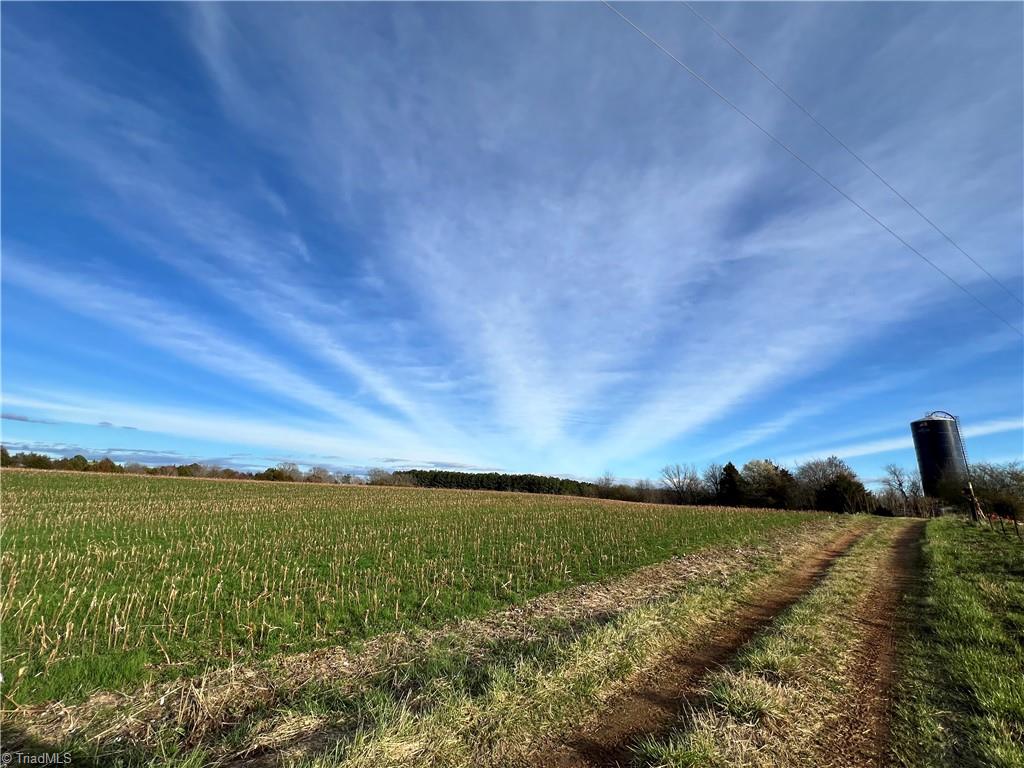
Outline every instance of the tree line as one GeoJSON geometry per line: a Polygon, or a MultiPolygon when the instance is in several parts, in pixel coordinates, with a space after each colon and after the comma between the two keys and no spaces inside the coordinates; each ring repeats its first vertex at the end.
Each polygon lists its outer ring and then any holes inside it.
{"type": "Polygon", "coordinates": [[[582,496],[598,496],[596,484],[577,480],[531,474],[509,474],[493,472],[474,473],[442,470],[425,470],[414,469],[389,472],[381,470],[371,470],[368,477],[369,484],[394,484],[433,488],[467,489],[582,496]]]}
{"type": "MultiPolygon", "coordinates": [[[[925,497],[917,473],[892,464],[887,466],[878,491],[869,490],[847,463],[835,456],[807,461],[790,470],[768,459],[751,460],[738,469],[733,463],[707,465],[702,470],[691,464],[669,464],[662,469],[657,483],[644,479],[631,483],[618,481],[610,472],[592,482],[544,475],[412,469],[391,472],[377,467],[369,470],[366,477],[317,466],[304,470],[293,462],[283,462],[255,473],[198,463],[152,466],[135,463],[118,464],[108,457],[92,461],[81,455],[56,459],[33,451],[10,454],[6,447],[0,447],[0,463],[4,467],[287,482],[336,483],[521,492],[577,496],[650,503],[817,510],[841,513],[869,513],[882,515],[923,516],[933,514],[940,505],[964,507],[965,500],[957,488],[940,500],[925,497]]],[[[1010,462],[1005,464],[979,463],[971,466],[972,487],[987,513],[1009,518],[1024,518],[1024,463],[1010,462]]]]}
{"type": "Polygon", "coordinates": [[[506,491],[571,495],[650,503],[736,506],[787,509],[814,509],[837,512],[876,512],[871,494],[848,465],[836,457],[806,462],[792,472],[769,460],[748,461],[740,471],[733,463],[709,465],[700,472],[694,465],[673,464],[664,468],[657,484],[645,479],[631,483],[619,482],[609,472],[593,482],[530,474],[476,473],[441,470],[404,470],[391,472],[372,470],[368,478],[371,484],[506,491]]]}
{"type": "Polygon", "coordinates": [[[750,460],[740,470],[732,463],[709,465],[700,473],[695,466],[675,464],[667,466],[661,472],[662,485],[670,490],[676,503],[688,504],[713,503],[734,506],[786,509],[810,509],[846,513],[874,511],[870,492],[849,465],[837,457],[832,456],[825,459],[815,459],[799,465],[792,471],[768,459],[750,460]]]}
{"type": "MultiPolygon", "coordinates": [[[[594,482],[528,474],[478,473],[436,470],[369,471],[369,484],[560,494],[650,503],[817,510],[840,513],[867,513],[888,516],[929,516],[943,506],[963,507],[967,502],[958,488],[939,500],[924,496],[918,473],[893,464],[887,466],[878,491],[869,490],[853,469],[837,456],[807,461],[790,470],[769,459],[751,460],[738,469],[734,463],[712,464],[699,470],[695,465],[671,464],[662,469],[657,484],[645,478],[632,483],[619,482],[608,472],[594,482]]],[[[987,512],[1009,518],[1024,516],[1024,465],[1017,461],[1004,464],[980,463],[972,465],[972,480],[975,492],[987,512]]]]}
{"type": "MultiPolygon", "coordinates": [[[[921,516],[931,514],[936,506],[952,506],[969,510],[962,483],[952,480],[943,484],[937,500],[925,496],[918,473],[906,470],[893,463],[884,468],[886,473],[881,482],[882,488],[876,495],[876,502],[899,515],[921,516]]],[[[985,514],[1011,519],[1024,519],[1024,463],[1017,461],[1003,463],[979,462],[970,465],[970,482],[985,514]]]]}
{"type": "Polygon", "coordinates": [[[22,452],[10,454],[6,447],[0,447],[0,465],[7,467],[18,467],[34,469],[108,473],[246,480],[260,480],[290,482],[336,483],[363,483],[363,478],[350,473],[334,472],[322,466],[315,466],[303,471],[296,463],[284,462],[257,472],[250,472],[208,464],[193,463],[177,465],[150,466],[135,462],[119,464],[107,457],[97,460],[90,460],[80,454],[71,457],[53,458],[47,455],[33,452],[22,452]]]}

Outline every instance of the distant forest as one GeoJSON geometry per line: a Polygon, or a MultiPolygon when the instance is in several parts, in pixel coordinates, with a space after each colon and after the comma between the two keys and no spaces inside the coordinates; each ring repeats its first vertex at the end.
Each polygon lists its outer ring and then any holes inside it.
{"type": "MultiPolygon", "coordinates": [[[[791,471],[767,459],[748,461],[740,470],[732,463],[712,464],[700,471],[693,465],[672,464],[663,468],[657,483],[645,479],[625,484],[607,473],[594,482],[531,474],[481,473],[415,469],[390,472],[383,469],[370,469],[366,477],[315,466],[306,470],[288,461],[255,473],[203,464],[149,466],[137,463],[119,464],[107,458],[92,461],[81,455],[61,459],[31,452],[10,454],[5,446],[0,449],[0,463],[4,467],[265,481],[376,485],[519,492],[577,496],[647,503],[815,510],[843,513],[869,513],[885,515],[927,515],[939,502],[924,497],[917,474],[889,464],[879,492],[868,490],[849,465],[835,456],[804,462],[791,471]]],[[[1007,517],[1024,516],[1024,465],[1016,461],[1002,465],[981,463],[972,466],[972,480],[977,494],[987,511],[1007,517]]],[[[946,504],[962,505],[963,499],[955,495],[941,501],[946,504]]]]}
{"type": "Polygon", "coordinates": [[[593,483],[545,476],[490,473],[474,473],[433,470],[410,470],[398,471],[370,479],[380,483],[403,484],[425,487],[455,488],[561,494],[650,503],[736,506],[785,509],[813,509],[837,512],[870,512],[878,510],[879,504],[849,466],[836,457],[809,462],[794,473],[768,460],[750,461],[740,470],[732,463],[710,465],[701,472],[692,466],[672,465],[663,468],[657,484],[648,480],[624,483],[607,474],[593,483]]]}
{"type": "Polygon", "coordinates": [[[313,467],[305,472],[295,463],[282,463],[258,472],[251,472],[198,463],[152,466],[134,462],[119,464],[108,458],[91,461],[81,454],[70,457],[54,458],[44,454],[29,452],[10,454],[6,447],[0,447],[0,465],[34,469],[135,474],[222,479],[352,484],[364,482],[359,476],[348,473],[337,473],[323,467],[313,467]]]}

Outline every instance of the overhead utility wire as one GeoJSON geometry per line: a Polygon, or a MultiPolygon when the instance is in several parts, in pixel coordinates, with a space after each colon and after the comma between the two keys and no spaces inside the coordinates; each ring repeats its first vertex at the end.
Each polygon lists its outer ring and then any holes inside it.
{"type": "Polygon", "coordinates": [[[821,173],[786,144],[772,134],[692,68],[681,60],[606,0],[601,0],[602,3],[656,47],[706,87],[771,140],[783,149],[849,202],[890,234],[908,249],[928,264],[988,312],[1024,339],[1023,332],[992,309],[978,297],[917,249],[821,173]]]}
{"type": "Polygon", "coordinates": [[[1024,301],[973,257],[962,248],[957,242],[884,178],[856,152],[819,120],[802,104],[769,75],[729,38],[688,2],[683,0],[683,4],[718,36],[735,51],[769,83],[846,151],[886,187],[915,212],[928,224],[964,256],[968,259],[1014,300],[1024,307],[1024,301]]]}

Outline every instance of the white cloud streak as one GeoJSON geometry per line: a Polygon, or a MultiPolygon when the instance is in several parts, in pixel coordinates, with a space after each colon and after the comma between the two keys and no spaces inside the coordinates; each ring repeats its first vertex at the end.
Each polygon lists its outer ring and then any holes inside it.
{"type": "MultiPolygon", "coordinates": [[[[914,448],[913,441],[909,434],[897,436],[821,449],[798,456],[786,458],[783,463],[799,463],[810,459],[833,455],[846,459],[914,448]]],[[[961,433],[964,438],[982,437],[988,435],[1024,430],[1024,420],[1015,417],[992,420],[971,425],[962,429],[961,433]]]]}
{"type": "Polygon", "coordinates": [[[229,442],[259,447],[274,446],[283,452],[291,452],[293,457],[330,456],[356,464],[371,459],[382,462],[382,456],[403,455],[412,464],[428,465],[432,462],[459,463],[459,457],[442,455],[431,446],[412,445],[402,438],[393,439],[377,434],[362,436],[350,434],[337,423],[293,420],[288,424],[199,408],[170,407],[162,403],[145,403],[97,398],[86,393],[70,392],[27,394],[4,392],[4,404],[26,408],[79,424],[88,425],[115,418],[130,422],[137,430],[219,443],[229,442]]]}
{"type": "Polygon", "coordinates": [[[4,280],[20,285],[60,303],[79,313],[96,318],[136,337],[147,344],[161,348],[180,358],[185,363],[205,369],[223,377],[310,407],[341,420],[337,428],[356,432],[391,448],[392,452],[401,445],[407,451],[445,450],[438,444],[429,449],[418,435],[373,412],[340,398],[330,390],[289,369],[272,358],[254,351],[251,347],[228,338],[221,329],[200,323],[195,316],[123,290],[86,281],[80,277],[71,279],[32,264],[8,251],[5,260],[4,280]]]}
{"type": "MultiPolygon", "coordinates": [[[[590,474],[719,424],[899,328],[957,299],[917,261],[600,8],[582,6],[473,6],[458,14],[443,6],[308,6],[288,8],[196,4],[187,7],[183,26],[225,115],[299,185],[329,235],[310,236],[285,198],[258,174],[244,177],[244,194],[224,194],[194,169],[202,162],[167,110],[89,82],[54,47],[43,50],[14,36],[26,75],[18,118],[91,174],[112,195],[130,204],[117,230],[310,358],[324,363],[367,394],[356,406],[315,377],[176,311],[168,303],[55,279],[39,267],[16,267],[11,279],[98,318],[113,300],[126,307],[112,323],[142,339],[142,316],[161,313],[177,328],[155,344],[192,363],[344,420],[370,443],[436,448],[481,463],[590,474]],[[322,246],[355,227],[363,245],[353,252],[322,246]],[[336,280],[325,267],[344,258],[360,282],[336,280]],[[66,122],[86,127],[74,132],[50,128],[66,122]]],[[[865,155],[910,183],[898,185],[956,228],[978,213],[969,199],[929,182],[929,169],[941,155],[952,173],[997,167],[1008,159],[981,146],[957,153],[958,145],[983,135],[986,116],[1003,113],[997,97],[980,94],[936,131],[925,116],[871,132],[865,155]]],[[[934,234],[791,118],[773,94],[688,25],[666,25],[666,38],[768,125],[801,145],[840,185],[920,248],[935,247],[934,234]]],[[[789,42],[829,24],[824,9],[813,9],[773,26],[762,44],[779,55],[759,58],[781,79],[798,76],[806,63],[789,42]]],[[[770,438],[847,400],[842,391],[723,436],[718,443],[734,450],[770,438]]],[[[973,242],[996,253],[1018,228],[1012,204],[987,216],[989,234],[973,242]]],[[[867,78],[886,68],[895,32],[859,62],[867,78]]],[[[965,282],[977,278],[947,255],[940,263],[965,282]]],[[[839,79],[832,88],[860,95],[861,84],[839,79]]],[[[993,266],[1001,275],[1015,274],[1011,257],[993,266]]],[[[995,192],[997,200],[1016,200],[1012,184],[995,192]]]]}

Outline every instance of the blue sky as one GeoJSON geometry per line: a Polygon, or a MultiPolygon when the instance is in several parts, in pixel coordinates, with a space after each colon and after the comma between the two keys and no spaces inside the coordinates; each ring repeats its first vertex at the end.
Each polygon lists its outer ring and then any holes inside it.
{"type": "MultiPolygon", "coordinates": [[[[785,464],[836,452],[870,480],[890,461],[913,466],[908,421],[936,408],[960,415],[973,460],[1021,458],[1024,411],[1022,340],[771,142],[600,4],[6,4],[3,11],[2,324],[3,442],[12,447],[162,462],[201,459],[257,467],[286,458],[338,467],[452,466],[584,476],[654,477],[663,464],[772,457],[785,464]]],[[[1019,4],[722,4],[701,5],[701,12],[1019,297],[1008,296],[789,103],[681,4],[623,5],[633,19],[858,201],[1017,327],[1022,327],[1023,6],[1019,4]]]]}

